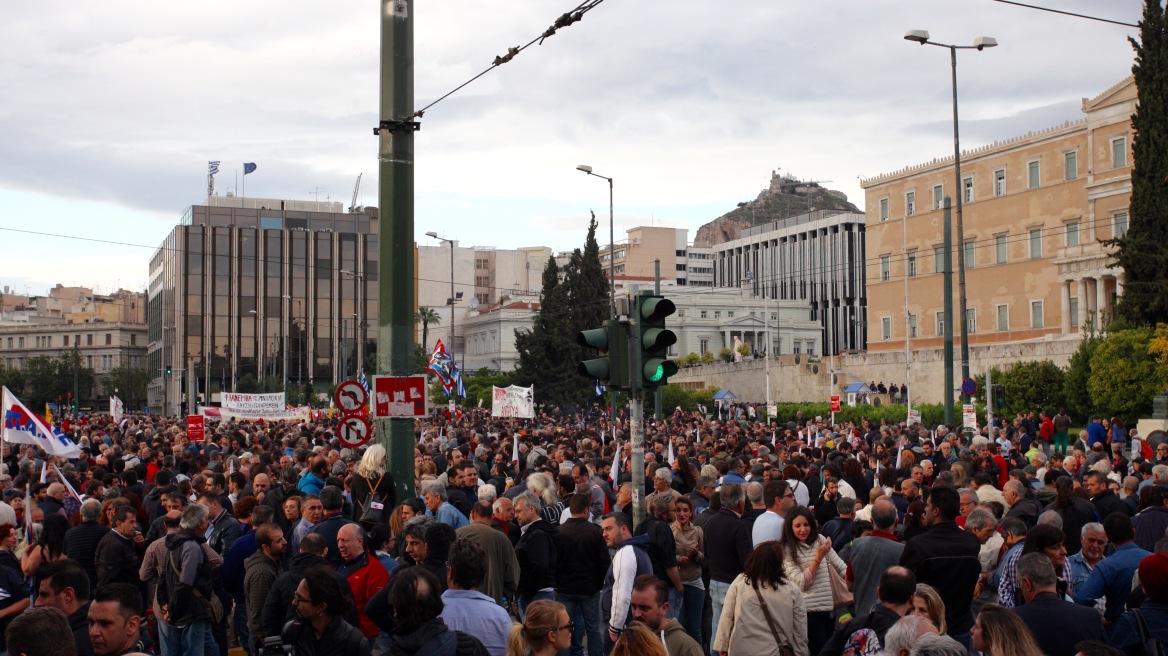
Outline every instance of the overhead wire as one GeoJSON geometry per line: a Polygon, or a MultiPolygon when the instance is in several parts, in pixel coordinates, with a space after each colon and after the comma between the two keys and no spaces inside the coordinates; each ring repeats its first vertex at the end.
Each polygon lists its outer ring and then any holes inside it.
{"type": "Polygon", "coordinates": [[[1095,21],[1123,26],[1139,28],[1140,24],[1134,24],[1116,20],[1081,14],[1073,12],[1019,2],[1015,0],[993,0],[996,2],[1052,13],[1095,21]]]}

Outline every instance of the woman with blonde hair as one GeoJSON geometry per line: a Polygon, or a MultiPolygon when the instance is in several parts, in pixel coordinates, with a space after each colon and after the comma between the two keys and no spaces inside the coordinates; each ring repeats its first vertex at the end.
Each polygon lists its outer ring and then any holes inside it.
{"type": "Polygon", "coordinates": [[[643,623],[634,621],[629,624],[621,634],[614,646],[610,656],[669,656],[661,638],[655,634],[643,623]]]}
{"type": "Polygon", "coordinates": [[[357,468],[356,475],[352,477],[351,488],[353,504],[352,520],[362,522],[366,527],[387,522],[392,508],[396,505],[396,492],[392,474],[386,471],[386,452],[384,446],[376,443],[367,448],[357,468]]]}
{"type": "Polygon", "coordinates": [[[917,583],[913,604],[913,608],[910,614],[923,616],[931,620],[941,635],[947,634],[947,626],[945,618],[946,610],[944,602],[936,589],[926,583],[917,583]]]}
{"type": "Polygon", "coordinates": [[[537,600],[527,606],[524,622],[513,624],[507,641],[507,656],[551,656],[562,650],[570,649],[573,624],[564,605],[550,600],[537,600]]]}
{"type": "Polygon", "coordinates": [[[991,603],[983,606],[975,621],[971,634],[973,649],[981,652],[986,656],[1042,656],[1043,652],[1038,646],[1027,626],[1020,617],[1001,605],[991,603]]]}
{"type": "Polygon", "coordinates": [[[737,576],[728,589],[712,646],[713,651],[723,655],[776,656],[818,653],[809,651],[807,613],[804,597],[800,587],[787,578],[785,558],[781,544],[776,541],[766,541],[755,547],[746,560],[743,573],[737,576]]]}

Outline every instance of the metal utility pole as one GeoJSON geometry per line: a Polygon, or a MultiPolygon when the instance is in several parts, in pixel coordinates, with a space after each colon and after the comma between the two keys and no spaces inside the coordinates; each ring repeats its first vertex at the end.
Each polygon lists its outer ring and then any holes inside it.
{"type": "MultiPolygon", "coordinates": [[[[381,49],[380,54],[380,98],[378,135],[379,183],[378,337],[377,374],[407,375],[414,372],[414,237],[414,133],[421,125],[413,119],[413,0],[380,0],[381,49]]],[[[388,453],[388,470],[394,478],[398,499],[408,498],[414,494],[414,421],[410,419],[383,419],[378,421],[377,438],[388,453]]]]}
{"type": "Polygon", "coordinates": [[[629,344],[628,352],[629,376],[630,433],[632,448],[630,463],[634,530],[645,520],[645,478],[642,373],[640,369],[641,345],[639,319],[633,317],[634,313],[630,312],[629,320],[624,324],[627,329],[629,344]]]}
{"type": "Polygon", "coordinates": [[[943,280],[944,324],[943,328],[944,348],[944,410],[946,427],[952,429],[954,425],[954,402],[953,398],[954,384],[953,304],[952,247],[952,210],[950,196],[945,196],[943,200],[944,215],[943,240],[943,280]]]}

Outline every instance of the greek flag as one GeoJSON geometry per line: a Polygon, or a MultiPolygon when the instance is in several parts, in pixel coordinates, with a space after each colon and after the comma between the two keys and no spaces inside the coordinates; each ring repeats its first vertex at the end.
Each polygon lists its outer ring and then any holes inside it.
{"type": "Polygon", "coordinates": [[[209,171],[209,175],[213,176],[217,174],[219,170],[220,161],[209,161],[208,163],[209,171]]]}
{"type": "Polygon", "coordinates": [[[369,395],[371,390],[366,377],[362,369],[358,374],[358,379],[359,384],[363,387],[366,392],[367,396],[369,395]]]}
{"type": "Polygon", "coordinates": [[[598,379],[596,379],[595,386],[595,396],[599,397],[605,394],[606,390],[605,386],[601,385],[598,379]]]}
{"type": "Polygon", "coordinates": [[[749,282],[751,282],[754,280],[754,276],[753,271],[749,270],[747,270],[745,275],[745,279],[749,282]]]}

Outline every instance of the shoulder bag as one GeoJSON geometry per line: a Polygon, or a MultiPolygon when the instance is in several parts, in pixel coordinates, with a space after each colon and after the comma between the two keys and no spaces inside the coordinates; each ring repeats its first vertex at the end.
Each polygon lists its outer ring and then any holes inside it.
{"type": "MultiPolygon", "coordinates": [[[[197,600],[204,605],[206,611],[212,624],[219,624],[224,618],[224,608],[222,603],[216,595],[212,594],[209,599],[203,595],[197,587],[192,586],[193,593],[197,600]]],[[[168,561],[176,576],[176,580],[181,577],[180,569],[175,565],[173,550],[168,553],[168,561]]]]}
{"type": "Polygon", "coordinates": [[[852,591],[848,590],[847,583],[843,576],[839,572],[829,561],[826,566],[828,571],[830,584],[832,593],[833,609],[839,609],[851,606],[854,602],[854,595],[852,591]]]}
{"type": "Polygon", "coordinates": [[[770,613],[767,605],[757,585],[751,585],[755,593],[768,625],[776,642],[779,647],[780,656],[795,656],[793,648],[781,638],[774,620],[770,613]]]}

